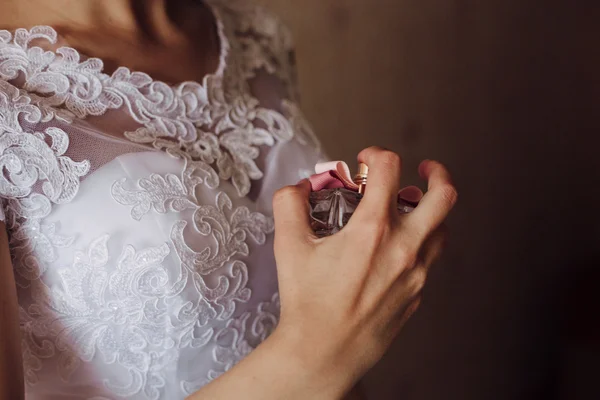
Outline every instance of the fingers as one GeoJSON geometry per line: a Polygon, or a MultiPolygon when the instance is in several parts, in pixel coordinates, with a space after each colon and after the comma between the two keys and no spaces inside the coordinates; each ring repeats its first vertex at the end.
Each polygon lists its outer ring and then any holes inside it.
{"type": "Polygon", "coordinates": [[[426,281],[429,270],[432,264],[439,259],[446,242],[447,231],[444,225],[442,225],[428,237],[419,253],[418,260],[415,266],[407,266],[404,271],[393,283],[390,287],[390,299],[395,309],[401,311],[394,317],[404,316],[400,318],[409,318],[412,313],[410,310],[410,305],[415,302],[415,299],[420,299],[421,293],[426,281]]]}
{"type": "Polygon", "coordinates": [[[376,147],[369,147],[358,154],[358,161],[366,164],[369,168],[367,186],[359,208],[356,212],[358,214],[366,211],[370,214],[387,213],[396,207],[398,192],[400,188],[401,160],[400,156],[391,151],[376,147]]]}
{"type": "MultiPolygon", "coordinates": [[[[382,302],[390,306],[384,310],[383,318],[389,321],[401,321],[409,318],[416,309],[420,300],[422,290],[426,282],[428,270],[423,264],[416,265],[416,267],[406,270],[390,287],[386,297],[382,302]],[[415,305],[415,300],[418,303],[415,305]]],[[[399,329],[405,321],[396,327],[399,329]]]]}
{"type": "Polygon", "coordinates": [[[439,259],[444,248],[446,243],[447,237],[447,227],[443,224],[433,232],[425,242],[422,247],[419,257],[420,261],[424,266],[427,270],[439,259]]]}
{"type": "Polygon", "coordinates": [[[401,314],[397,328],[399,330],[403,327],[417,310],[419,308],[421,301],[421,296],[419,296],[411,302],[403,313],[401,314]]]}
{"type": "Polygon", "coordinates": [[[422,162],[419,168],[419,172],[422,177],[428,181],[428,190],[414,211],[407,216],[404,222],[409,228],[412,231],[420,237],[416,238],[421,242],[439,227],[455,204],[457,200],[457,193],[452,183],[449,173],[443,165],[437,162],[427,160],[422,162]]]}
{"type": "Polygon", "coordinates": [[[276,192],[273,199],[273,209],[275,224],[275,235],[276,251],[280,244],[282,248],[294,248],[300,245],[308,243],[309,238],[314,237],[314,233],[310,226],[309,218],[310,208],[308,200],[310,192],[310,184],[308,180],[304,180],[296,185],[284,187],[276,192]]]}
{"type": "Polygon", "coordinates": [[[390,300],[394,305],[393,309],[399,310],[399,312],[391,317],[398,319],[399,323],[396,327],[399,331],[402,327],[418,308],[421,301],[421,293],[426,282],[428,273],[432,264],[439,259],[446,242],[447,231],[445,226],[443,225],[432,233],[425,242],[419,256],[419,260],[416,266],[405,270],[404,272],[390,288],[390,300]]]}
{"type": "Polygon", "coordinates": [[[416,311],[420,305],[422,297],[421,293],[426,281],[428,272],[432,264],[439,259],[446,242],[447,230],[443,224],[427,240],[424,244],[420,257],[421,261],[417,267],[415,272],[407,271],[407,276],[399,282],[399,285],[392,289],[406,292],[404,296],[401,295],[397,297],[401,304],[407,304],[399,314],[398,324],[394,327],[398,331],[404,326],[416,311]]]}

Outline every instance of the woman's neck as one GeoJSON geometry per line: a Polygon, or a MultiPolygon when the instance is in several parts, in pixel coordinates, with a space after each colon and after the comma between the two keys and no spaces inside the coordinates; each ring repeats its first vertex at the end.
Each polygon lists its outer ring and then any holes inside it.
{"type": "Polygon", "coordinates": [[[7,11],[1,13],[7,18],[0,17],[0,24],[4,27],[29,27],[37,25],[49,25],[68,32],[79,32],[102,31],[111,36],[117,36],[123,40],[142,42],[149,41],[164,44],[175,44],[183,38],[182,27],[189,27],[189,8],[192,3],[202,3],[196,0],[34,0],[4,0],[0,8],[7,11]]]}
{"type": "Polygon", "coordinates": [[[0,29],[28,28],[39,25],[48,25],[57,30],[62,41],[58,45],[66,44],[79,50],[84,54],[104,59],[105,72],[113,71],[120,66],[126,66],[132,69],[150,73],[153,77],[170,82],[178,82],[184,80],[201,80],[203,76],[216,70],[219,64],[220,43],[212,10],[200,0],[0,0],[0,29]]]}

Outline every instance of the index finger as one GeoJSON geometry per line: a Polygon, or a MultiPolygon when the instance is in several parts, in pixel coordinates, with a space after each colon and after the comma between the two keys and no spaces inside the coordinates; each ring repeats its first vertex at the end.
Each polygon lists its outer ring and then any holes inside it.
{"type": "Polygon", "coordinates": [[[364,197],[355,213],[357,216],[369,212],[369,219],[375,214],[389,213],[396,208],[398,192],[400,188],[401,160],[399,155],[391,151],[374,146],[361,151],[358,156],[358,161],[366,164],[369,169],[368,180],[365,191],[364,197]]]}
{"type": "Polygon", "coordinates": [[[451,177],[447,169],[441,164],[435,161],[425,160],[419,167],[419,172],[422,177],[428,181],[428,190],[416,208],[409,214],[405,216],[405,223],[414,228],[415,233],[419,234],[422,241],[440,226],[456,203],[457,199],[457,192],[452,182],[451,177]]]}

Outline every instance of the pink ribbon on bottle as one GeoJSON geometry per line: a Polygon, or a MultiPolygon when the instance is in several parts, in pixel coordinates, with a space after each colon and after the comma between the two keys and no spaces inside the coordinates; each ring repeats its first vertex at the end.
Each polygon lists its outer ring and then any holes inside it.
{"type": "MultiPolygon", "coordinates": [[[[358,185],[353,182],[352,175],[348,166],[344,161],[332,161],[316,164],[315,169],[316,174],[309,177],[312,191],[317,191],[325,189],[344,188],[354,191],[358,191],[358,185]]],[[[398,198],[411,203],[418,203],[423,196],[422,190],[415,186],[409,186],[400,190],[398,194],[398,198]]]]}

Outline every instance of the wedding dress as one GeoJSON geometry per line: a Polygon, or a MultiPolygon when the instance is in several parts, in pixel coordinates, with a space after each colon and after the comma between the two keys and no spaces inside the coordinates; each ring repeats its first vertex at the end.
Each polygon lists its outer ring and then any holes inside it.
{"type": "Polygon", "coordinates": [[[273,245],[272,194],[280,187],[308,176],[321,156],[320,147],[296,104],[291,40],[277,19],[245,1],[209,1],[219,29],[221,55],[219,69],[201,81],[169,85],[123,67],[108,75],[99,59],[85,57],[72,48],[54,45],[60,39],[50,26],[0,32],[0,195],[18,289],[27,399],[182,399],[233,366],[269,335],[277,324],[279,307],[273,245]]]}

